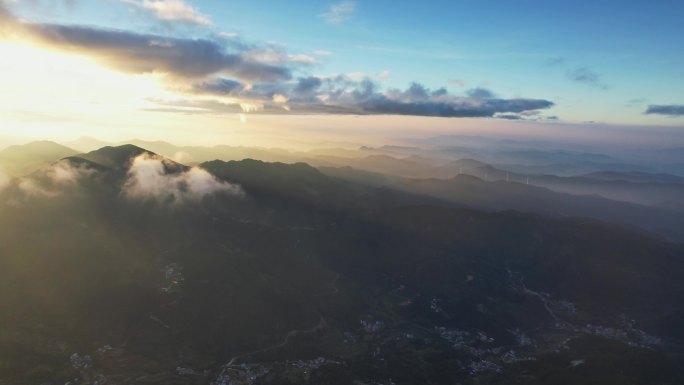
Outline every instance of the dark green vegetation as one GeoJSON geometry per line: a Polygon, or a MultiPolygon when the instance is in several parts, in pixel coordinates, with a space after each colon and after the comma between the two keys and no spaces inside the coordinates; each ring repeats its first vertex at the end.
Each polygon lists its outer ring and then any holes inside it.
{"type": "MultiPolygon", "coordinates": [[[[244,195],[219,190],[179,204],[165,195],[135,199],[124,192],[130,182],[131,158],[147,152],[134,146],[110,147],[68,159],[10,184],[0,195],[0,385],[31,384],[482,384],[678,384],[684,383],[684,246],[619,225],[578,218],[551,218],[511,211],[487,212],[461,206],[445,196],[363,182],[375,177],[365,172],[354,183],[327,175],[303,163],[289,165],[251,160],[206,162],[200,166],[222,181],[240,185],[244,195]]],[[[166,160],[160,178],[177,178],[190,169],[166,160]]]]}

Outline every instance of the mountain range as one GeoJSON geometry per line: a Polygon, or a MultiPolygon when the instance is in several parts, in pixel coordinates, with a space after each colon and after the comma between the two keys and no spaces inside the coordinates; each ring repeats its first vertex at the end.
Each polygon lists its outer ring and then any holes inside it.
{"type": "MultiPolygon", "coordinates": [[[[305,163],[271,163],[259,160],[215,160],[188,166],[135,145],[104,147],[85,154],[71,154],[13,180],[0,193],[0,375],[0,384],[348,384],[571,384],[680,383],[684,378],[684,305],[684,244],[665,239],[661,234],[619,224],[619,215],[610,221],[591,219],[591,204],[621,204],[604,198],[591,200],[520,183],[490,182],[464,174],[451,179],[406,179],[388,175],[383,183],[364,183],[378,175],[349,169],[317,169],[305,163]],[[586,218],[535,210],[535,203],[571,210],[586,206],[586,218]]],[[[628,212],[630,205],[615,206],[615,210],[628,212]]]]}

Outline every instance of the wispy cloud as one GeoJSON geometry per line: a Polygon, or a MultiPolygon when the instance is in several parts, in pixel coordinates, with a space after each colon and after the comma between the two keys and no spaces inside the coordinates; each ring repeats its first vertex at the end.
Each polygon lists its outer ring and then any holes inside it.
{"type": "Polygon", "coordinates": [[[165,21],[174,21],[205,26],[213,24],[209,17],[201,13],[194,7],[181,0],[119,0],[125,3],[130,4],[138,8],[146,10],[153,13],[156,18],[165,21]]]}
{"type": "MultiPolygon", "coordinates": [[[[27,176],[17,179],[14,185],[25,197],[37,196],[54,197],[77,192],[74,188],[84,179],[93,177],[97,171],[87,166],[87,165],[75,163],[69,160],[62,160],[42,169],[40,173],[27,176]]],[[[0,175],[1,180],[3,175],[0,175]]]]}
{"type": "Polygon", "coordinates": [[[177,78],[201,78],[213,75],[224,75],[247,81],[273,81],[291,78],[291,68],[285,64],[260,61],[250,57],[249,53],[255,51],[258,47],[232,42],[230,53],[225,41],[208,39],[192,39],[178,38],[86,26],[33,23],[19,20],[0,6],[0,37],[18,36],[50,48],[87,55],[113,68],[130,73],[158,73],[167,74],[177,78]]]}
{"type": "Polygon", "coordinates": [[[522,120],[525,119],[521,116],[517,114],[498,114],[497,113],[496,118],[508,120],[522,120]]]}
{"type": "Polygon", "coordinates": [[[634,107],[639,106],[645,104],[648,100],[645,98],[634,98],[629,100],[628,100],[625,105],[627,107],[634,107]]]}
{"type": "Polygon", "coordinates": [[[590,86],[602,89],[606,89],[609,87],[601,81],[600,75],[590,69],[586,67],[578,67],[567,71],[566,75],[570,80],[590,86]]]}
{"type": "Polygon", "coordinates": [[[557,121],[560,119],[556,116],[551,116],[543,115],[540,110],[530,110],[517,113],[498,113],[494,115],[495,118],[507,120],[513,120],[536,121],[538,122],[543,121],[549,122],[550,121],[557,121]]]}
{"type": "Polygon", "coordinates": [[[20,20],[4,9],[0,2],[0,40],[4,37],[20,38],[49,48],[88,56],[115,70],[138,74],[145,73],[161,73],[163,81],[178,98],[174,100],[149,100],[160,108],[145,109],[186,113],[258,112],[263,113],[391,114],[450,117],[489,117],[504,113],[519,113],[553,107],[553,102],[544,99],[526,98],[503,99],[484,87],[457,94],[450,93],[445,87],[430,89],[417,82],[404,89],[384,89],[378,84],[391,75],[386,71],[370,76],[362,72],[325,76],[311,76],[306,72],[316,62],[312,56],[288,53],[284,47],[271,44],[251,44],[236,38],[227,38],[217,35],[201,39],[181,38],[86,26],[39,23],[20,20]],[[300,76],[293,80],[293,74],[300,76]]]}
{"type": "Polygon", "coordinates": [[[427,49],[415,49],[403,47],[386,47],[378,46],[358,45],[353,48],[368,51],[386,53],[401,56],[408,56],[432,59],[437,60],[445,60],[449,61],[456,60],[462,60],[468,58],[464,55],[459,53],[451,52],[447,50],[442,50],[434,51],[427,49]]]}
{"type": "Polygon", "coordinates": [[[325,50],[315,50],[311,52],[313,53],[312,54],[316,56],[327,57],[332,56],[333,54],[333,52],[325,50]]]}
{"type": "Polygon", "coordinates": [[[173,173],[168,171],[165,159],[143,154],[134,159],[128,172],[128,178],[121,193],[129,199],[148,200],[155,200],[161,203],[177,204],[195,201],[201,201],[204,197],[221,193],[236,196],[241,196],[243,192],[240,186],[221,181],[204,169],[194,167],[173,173]]]}
{"type": "Polygon", "coordinates": [[[644,113],[647,114],[651,114],[664,115],[672,117],[677,117],[684,116],[684,105],[676,105],[649,105],[647,109],[644,113]]]}
{"type": "Polygon", "coordinates": [[[0,3],[4,3],[10,5],[20,5],[29,7],[34,10],[40,10],[45,11],[50,10],[54,10],[60,7],[68,9],[72,9],[76,6],[79,1],[77,0],[0,0],[0,3]]]}
{"type": "Polygon", "coordinates": [[[548,58],[543,64],[544,67],[555,68],[565,68],[565,75],[568,80],[588,86],[605,90],[610,87],[602,81],[601,77],[598,73],[586,66],[579,66],[571,67],[571,63],[567,58],[559,56],[548,58]]]}
{"type": "Polygon", "coordinates": [[[383,70],[377,75],[377,79],[382,82],[385,81],[391,77],[391,71],[389,70],[383,70]]]}
{"type": "Polygon", "coordinates": [[[0,167],[0,191],[2,191],[9,183],[9,178],[2,167],[0,167]]]}
{"type": "Polygon", "coordinates": [[[276,45],[271,45],[264,47],[253,47],[242,52],[242,57],[255,62],[266,63],[274,65],[285,65],[289,63],[293,63],[305,65],[316,64],[316,59],[308,55],[302,54],[290,54],[276,45]]]}
{"type": "Polygon", "coordinates": [[[348,21],[355,15],[356,11],[356,2],[351,0],[345,0],[340,2],[330,5],[328,11],[320,15],[327,22],[331,24],[340,24],[344,23],[348,21]]]}
{"type": "Polygon", "coordinates": [[[566,63],[568,61],[563,57],[557,56],[559,57],[554,57],[547,60],[544,64],[544,66],[549,67],[555,67],[560,66],[566,63]]]}

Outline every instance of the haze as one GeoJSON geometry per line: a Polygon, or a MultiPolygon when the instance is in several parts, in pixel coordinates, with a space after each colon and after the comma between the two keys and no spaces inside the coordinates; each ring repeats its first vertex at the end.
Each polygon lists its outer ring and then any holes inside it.
{"type": "Polygon", "coordinates": [[[285,1],[135,0],[0,0],[0,385],[309,385],[684,384],[684,30],[682,1],[427,0],[422,2],[375,0],[285,1]]]}

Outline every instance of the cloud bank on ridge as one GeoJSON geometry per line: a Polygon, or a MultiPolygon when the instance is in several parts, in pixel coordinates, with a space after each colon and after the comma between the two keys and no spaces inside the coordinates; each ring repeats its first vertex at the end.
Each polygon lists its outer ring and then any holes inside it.
{"type": "Polygon", "coordinates": [[[155,200],[177,204],[202,200],[203,197],[221,193],[240,197],[243,193],[239,186],[219,180],[207,171],[197,167],[193,167],[185,171],[174,173],[167,172],[163,159],[143,154],[134,159],[128,172],[128,178],[123,187],[122,194],[130,199],[155,200]]]}

